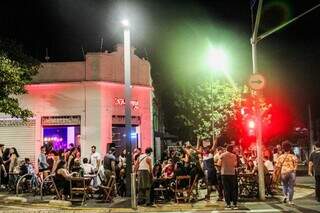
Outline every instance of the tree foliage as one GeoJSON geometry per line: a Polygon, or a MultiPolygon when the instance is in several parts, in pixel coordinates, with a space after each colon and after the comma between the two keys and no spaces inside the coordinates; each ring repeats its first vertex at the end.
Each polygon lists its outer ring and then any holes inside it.
{"type": "Polygon", "coordinates": [[[229,121],[234,118],[240,99],[241,94],[239,89],[232,86],[226,82],[218,81],[204,81],[197,86],[184,90],[176,95],[176,100],[175,104],[179,111],[177,118],[183,121],[184,125],[193,129],[194,134],[203,138],[210,137],[214,134],[216,136],[221,134],[226,128],[229,121]],[[214,127],[212,130],[212,121],[214,123],[214,127]]]}
{"type": "Polygon", "coordinates": [[[22,46],[18,45],[13,41],[7,40],[0,40],[0,112],[3,113],[8,114],[14,117],[25,119],[32,116],[32,112],[27,109],[22,109],[19,105],[17,96],[21,95],[26,93],[24,86],[32,81],[32,76],[36,75],[40,66],[40,62],[28,55],[23,52],[22,46]]]}

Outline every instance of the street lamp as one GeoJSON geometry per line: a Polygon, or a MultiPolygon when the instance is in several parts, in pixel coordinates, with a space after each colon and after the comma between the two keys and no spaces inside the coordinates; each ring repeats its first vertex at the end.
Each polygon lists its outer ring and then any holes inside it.
{"type": "Polygon", "coordinates": [[[124,32],[124,65],[125,87],[125,115],[126,149],[126,197],[130,197],[136,193],[132,193],[131,181],[132,169],[132,158],[131,135],[131,55],[130,36],[130,32],[129,25],[130,27],[129,20],[125,19],[121,21],[121,22],[124,32]]]}
{"type": "Polygon", "coordinates": [[[228,69],[228,58],[226,53],[223,49],[219,48],[213,48],[213,47],[209,49],[208,58],[208,63],[210,67],[210,68],[214,69],[212,71],[226,72],[228,69]]]}

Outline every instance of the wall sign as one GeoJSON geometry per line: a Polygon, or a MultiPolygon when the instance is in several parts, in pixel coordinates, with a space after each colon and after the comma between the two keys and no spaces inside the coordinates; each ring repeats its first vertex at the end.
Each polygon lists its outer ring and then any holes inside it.
{"type": "MultiPolygon", "coordinates": [[[[123,98],[116,98],[118,97],[114,98],[114,104],[120,106],[124,106],[125,104],[125,99],[123,98]]],[[[131,103],[130,101],[133,110],[135,111],[139,109],[139,102],[136,100],[131,100],[131,103]]]]}
{"type": "MultiPolygon", "coordinates": [[[[119,115],[113,115],[112,118],[112,124],[119,125],[124,125],[125,123],[125,116],[119,115]]],[[[131,124],[134,125],[140,125],[141,123],[141,118],[138,116],[132,116],[131,119],[131,124]]]]}
{"type": "Polygon", "coordinates": [[[65,125],[80,125],[81,123],[81,116],[44,116],[41,118],[41,122],[42,126],[48,126],[65,125]]]}

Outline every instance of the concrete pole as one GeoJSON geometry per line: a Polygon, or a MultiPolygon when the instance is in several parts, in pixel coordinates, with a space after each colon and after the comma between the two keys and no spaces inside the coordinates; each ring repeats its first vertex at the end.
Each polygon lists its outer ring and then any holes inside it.
{"type": "Polygon", "coordinates": [[[313,150],[313,142],[314,134],[312,122],[312,118],[311,107],[309,103],[308,106],[308,110],[309,126],[309,154],[308,152],[309,156],[310,156],[310,155],[313,150]]]}
{"type": "MultiPolygon", "coordinates": [[[[262,149],[262,124],[261,113],[258,99],[255,107],[256,109],[256,121],[257,125],[256,134],[256,139],[258,167],[258,172],[259,192],[259,196],[260,200],[265,200],[265,189],[264,172],[264,168],[262,154],[263,154],[262,149]]],[[[256,17],[254,31],[251,39],[252,51],[253,74],[257,73],[257,51],[256,47],[257,43],[257,37],[259,26],[261,15],[263,0],[259,0],[258,9],[256,17]]],[[[256,94],[258,98],[260,94],[256,94]]]]}
{"type": "Polygon", "coordinates": [[[131,56],[130,35],[130,31],[128,27],[124,27],[124,61],[125,83],[125,121],[126,143],[126,176],[126,196],[129,197],[133,198],[133,196],[131,196],[131,189],[132,191],[131,184],[132,162],[132,158],[131,137],[131,56]]]}

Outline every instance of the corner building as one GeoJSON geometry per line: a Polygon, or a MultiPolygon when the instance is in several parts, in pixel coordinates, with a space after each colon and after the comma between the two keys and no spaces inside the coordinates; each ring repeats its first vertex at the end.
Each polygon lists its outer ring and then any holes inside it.
{"type": "MultiPolygon", "coordinates": [[[[39,73],[34,78],[32,84],[26,86],[28,94],[19,97],[21,106],[30,110],[34,113],[34,117],[30,119],[25,123],[18,119],[14,119],[7,115],[0,115],[0,142],[7,147],[16,147],[20,155],[20,160],[28,156],[35,163],[42,145],[51,146],[53,150],[65,149],[72,143],[81,146],[81,157],[90,157],[92,144],[97,147],[97,151],[104,155],[112,142],[120,153],[125,148],[125,106],[124,93],[125,89],[124,82],[123,45],[118,45],[115,52],[89,53],[85,56],[85,61],[75,62],[55,62],[43,63],[39,73]]],[[[150,73],[150,63],[144,59],[139,58],[131,49],[131,74],[132,96],[131,100],[132,114],[132,130],[131,135],[132,147],[139,147],[143,150],[147,147],[153,147],[152,114],[152,105],[153,91],[150,73]]]]}

